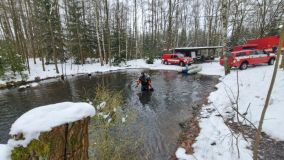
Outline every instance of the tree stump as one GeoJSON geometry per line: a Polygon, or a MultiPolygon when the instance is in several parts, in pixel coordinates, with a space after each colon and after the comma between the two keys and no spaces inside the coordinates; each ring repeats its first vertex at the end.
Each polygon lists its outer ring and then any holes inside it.
{"type": "MultiPolygon", "coordinates": [[[[88,126],[90,122],[90,116],[81,120],[75,122],[62,125],[54,128],[49,132],[45,132],[40,134],[38,140],[35,139],[30,142],[27,147],[20,146],[13,149],[11,156],[12,160],[37,160],[41,159],[54,160],[88,160],[88,148],[89,144],[88,133],[88,126]]],[[[23,137],[19,134],[20,135],[14,135],[14,139],[19,140],[23,137]]]]}

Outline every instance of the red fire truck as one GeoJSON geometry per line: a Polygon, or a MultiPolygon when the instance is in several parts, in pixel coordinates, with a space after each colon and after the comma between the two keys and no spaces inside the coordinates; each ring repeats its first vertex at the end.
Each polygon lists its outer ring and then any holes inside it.
{"type": "MultiPolygon", "coordinates": [[[[226,55],[228,59],[228,66],[231,67],[235,67],[240,69],[243,70],[247,69],[248,65],[252,65],[263,64],[273,65],[276,58],[274,53],[269,53],[265,51],[261,50],[243,50],[239,51],[236,51],[229,53],[226,55]]],[[[224,56],[221,56],[219,63],[222,65],[224,65],[224,56]]]]}
{"type": "Polygon", "coordinates": [[[193,59],[190,57],[186,57],[182,54],[178,53],[171,54],[168,53],[164,54],[162,56],[162,63],[167,65],[170,64],[179,64],[181,66],[185,66],[187,64],[189,65],[193,63],[193,59]]]}
{"type": "MultiPolygon", "coordinates": [[[[256,39],[253,39],[247,40],[246,44],[233,47],[232,52],[244,50],[264,50],[269,53],[275,52],[278,46],[280,40],[279,36],[269,36],[267,37],[260,38],[256,39]]],[[[284,51],[284,42],[282,46],[282,51],[284,51]]]]}
{"type": "MultiPolygon", "coordinates": [[[[234,67],[242,69],[246,69],[248,65],[255,65],[259,64],[264,63],[271,65],[273,65],[275,60],[275,54],[280,40],[279,36],[270,36],[266,37],[257,39],[252,39],[248,40],[246,44],[233,47],[232,52],[226,55],[228,59],[228,64],[230,67],[234,67]]],[[[223,55],[220,59],[220,64],[224,66],[224,57],[223,55]]],[[[284,42],[282,45],[282,53],[284,50],[284,42]]]]}

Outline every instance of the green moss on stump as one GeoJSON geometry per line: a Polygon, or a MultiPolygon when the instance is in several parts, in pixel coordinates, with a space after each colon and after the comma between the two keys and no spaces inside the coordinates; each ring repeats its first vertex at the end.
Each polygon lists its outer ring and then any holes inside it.
{"type": "MultiPolygon", "coordinates": [[[[80,121],[69,124],[65,124],[57,127],[54,127],[51,131],[42,133],[37,140],[32,140],[26,148],[21,146],[14,148],[11,156],[12,160],[57,160],[68,159],[73,160],[75,159],[88,160],[88,130],[89,118],[84,118],[86,119],[80,121]]],[[[20,140],[24,139],[24,137],[21,139],[14,139],[16,140],[20,140]]]]}
{"type": "Polygon", "coordinates": [[[22,147],[22,146],[14,148],[14,149],[11,156],[12,160],[28,160],[32,157],[29,156],[35,157],[33,158],[40,157],[42,159],[48,159],[48,157],[50,150],[50,145],[43,142],[39,140],[32,140],[26,148],[22,147]]]}

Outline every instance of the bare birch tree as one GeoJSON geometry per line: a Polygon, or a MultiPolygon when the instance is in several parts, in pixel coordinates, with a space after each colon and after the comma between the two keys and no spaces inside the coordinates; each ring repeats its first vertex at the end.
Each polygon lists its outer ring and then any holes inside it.
{"type": "Polygon", "coordinates": [[[270,99],[273,89],[277,73],[278,69],[281,52],[282,47],[284,40],[284,23],[283,23],[280,35],[280,41],[278,46],[277,55],[273,72],[271,81],[268,92],[266,98],[265,102],[261,115],[259,123],[258,128],[255,135],[255,142],[253,150],[253,159],[256,160],[258,159],[258,154],[259,146],[261,139],[262,126],[263,126],[265,115],[267,110],[269,106],[269,103],[270,99]]]}

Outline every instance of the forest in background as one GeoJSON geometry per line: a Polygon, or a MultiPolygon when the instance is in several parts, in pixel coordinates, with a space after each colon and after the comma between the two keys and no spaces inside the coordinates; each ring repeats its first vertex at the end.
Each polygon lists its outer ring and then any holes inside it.
{"type": "Polygon", "coordinates": [[[279,34],[278,26],[283,22],[284,4],[283,0],[166,0],[55,0],[1,0],[0,6],[0,76],[9,71],[16,73],[20,73],[25,70],[30,70],[29,63],[36,63],[36,58],[40,58],[42,65],[42,69],[45,70],[45,65],[54,65],[57,73],[59,73],[59,69],[58,65],[64,63],[69,60],[76,64],[85,64],[88,58],[97,59],[102,65],[109,64],[113,65],[125,60],[160,56],[163,51],[175,47],[200,46],[225,45],[229,47],[238,44],[244,43],[247,39],[279,34]],[[35,61],[30,61],[31,57],[35,61]]]}

